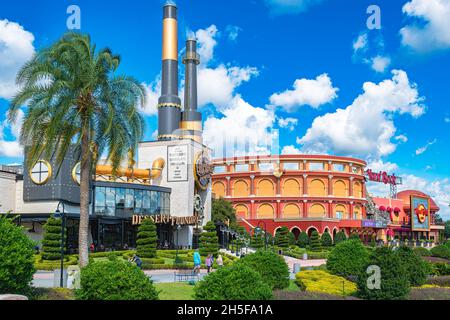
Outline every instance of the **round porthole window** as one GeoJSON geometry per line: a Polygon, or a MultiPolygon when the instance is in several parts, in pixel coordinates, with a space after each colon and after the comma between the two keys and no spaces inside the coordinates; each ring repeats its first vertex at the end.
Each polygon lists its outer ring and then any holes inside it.
{"type": "Polygon", "coordinates": [[[72,177],[73,181],[79,185],[80,185],[81,178],[81,174],[80,163],[79,161],[74,167],[72,171],[72,177]]]}
{"type": "Polygon", "coordinates": [[[42,185],[47,183],[50,179],[52,175],[52,169],[50,163],[44,160],[38,160],[32,168],[29,173],[32,182],[38,185],[42,185]]]}

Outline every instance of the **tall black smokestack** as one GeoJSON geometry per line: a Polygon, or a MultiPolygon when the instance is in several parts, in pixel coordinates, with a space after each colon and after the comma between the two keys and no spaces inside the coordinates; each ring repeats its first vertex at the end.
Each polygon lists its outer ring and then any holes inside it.
{"type": "Polygon", "coordinates": [[[182,61],[185,65],[185,86],[184,111],[182,114],[181,128],[183,133],[183,138],[188,139],[192,139],[202,144],[202,117],[201,113],[197,111],[197,66],[200,62],[200,58],[196,51],[197,43],[195,39],[190,39],[186,41],[186,54],[182,61]]]}
{"type": "Polygon", "coordinates": [[[158,140],[170,140],[179,138],[179,128],[181,117],[181,101],[178,95],[178,43],[177,8],[175,4],[169,1],[163,6],[163,39],[162,62],[162,75],[161,96],[158,102],[158,140]]]}

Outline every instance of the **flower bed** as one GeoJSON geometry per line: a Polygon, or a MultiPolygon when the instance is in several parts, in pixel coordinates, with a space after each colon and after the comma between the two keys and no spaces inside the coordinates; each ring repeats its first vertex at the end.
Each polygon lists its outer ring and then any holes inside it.
{"type": "Polygon", "coordinates": [[[337,276],[332,275],[326,271],[320,270],[305,270],[307,271],[302,271],[296,274],[296,283],[298,284],[302,283],[306,286],[306,291],[324,293],[334,295],[346,296],[350,296],[357,292],[357,287],[355,283],[349,281],[344,278],[337,276]]]}

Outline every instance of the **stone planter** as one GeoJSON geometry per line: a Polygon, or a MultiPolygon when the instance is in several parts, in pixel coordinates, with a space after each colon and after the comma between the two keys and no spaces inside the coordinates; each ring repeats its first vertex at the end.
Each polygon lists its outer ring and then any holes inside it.
{"type": "Polygon", "coordinates": [[[8,294],[6,295],[0,295],[0,301],[3,300],[27,300],[29,299],[25,296],[19,295],[8,294]]]}

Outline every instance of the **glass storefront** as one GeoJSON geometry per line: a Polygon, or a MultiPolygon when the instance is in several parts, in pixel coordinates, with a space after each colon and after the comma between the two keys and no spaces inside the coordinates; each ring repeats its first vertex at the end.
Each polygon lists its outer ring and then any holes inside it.
{"type": "Polygon", "coordinates": [[[120,187],[95,186],[94,191],[95,195],[94,214],[98,216],[125,218],[130,218],[134,215],[170,215],[170,193],[166,192],[141,189],[120,187]]]}

